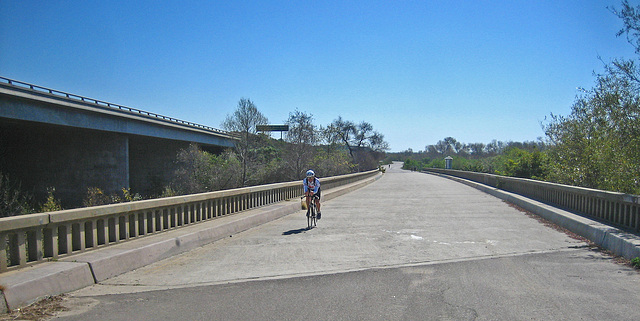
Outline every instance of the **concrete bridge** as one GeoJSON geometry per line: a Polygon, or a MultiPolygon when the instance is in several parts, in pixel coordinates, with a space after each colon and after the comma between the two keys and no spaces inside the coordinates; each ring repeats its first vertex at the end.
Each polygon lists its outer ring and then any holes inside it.
{"type": "Polygon", "coordinates": [[[203,149],[216,153],[226,147],[232,147],[236,139],[228,133],[217,129],[124,106],[76,95],[0,77],[0,172],[7,174],[14,180],[21,181],[23,189],[35,191],[36,197],[44,195],[48,187],[56,187],[56,196],[62,199],[67,207],[80,205],[88,187],[99,187],[109,194],[124,188],[147,195],[159,193],[168,179],[177,151],[197,142],[203,149]]]}
{"type": "MultiPolygon", "coordinates": [[[[294,210],[292,214],[240,233],[228,233],[227,237],[185,253],[103,280],[92,286],[70,293],[63,303],[71,309],[59,316],[58,320],[108,319],[113,320],[147,319],[184,320],[418,320],[636,320],[640,318],[639,301],[640,272],[621,264],[588,243],[588,239],[564,231],[501,199],[519,200],[562,220],[566,226],[586,224],[592,236],[598,231],[613,231],[612,227],[542,203],[503,191],[490,195],[477,188],[487,188],[470,181],[456,181],[439,176],[401,170],[395,163],[385,174],[359,189],[346,194],[327,193],[318,227],[307,231],[304,211],[294,210]]],[[[214,229],[232,221],[243,221],[257,214],[249,212],[205,223],[214,229]]],[[[618,231],[629,247],[638,248],[640,239],[637,234],[618,231]]],[[[175,230],[155,236],[172,242],[182,240],[175,230]]],[[[111,247],[93,253],[107,255],[111,247]]],[[[138,240],[117,245],[132,247],[138,240]]],[[[204,225],[193,225],[190,229],[204,229],[204,225]]],[[[47,287],[51,285],[43,281],[40,286],[47,287]]]]}

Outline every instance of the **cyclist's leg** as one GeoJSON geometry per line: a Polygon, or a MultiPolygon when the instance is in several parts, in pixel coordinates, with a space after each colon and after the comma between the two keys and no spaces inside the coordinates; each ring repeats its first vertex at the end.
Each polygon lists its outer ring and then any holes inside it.
{"type": "Polygon", "coordinates": [[[320,219],[321,217],[321,206],[320,201],[321,195],[321,191],[320,188],[316,194],[314,194],[318,197],[315,197],[314,201],[315,201],[317,212],[317,219],[320,219]]]}
{"type": "Polygon", "coordinates": [[[311,229],[313,224],[313,220],[312,215],[313,215],[313,211],[312,207],[308,207],[307,215],[308,229],[311,229]]]}

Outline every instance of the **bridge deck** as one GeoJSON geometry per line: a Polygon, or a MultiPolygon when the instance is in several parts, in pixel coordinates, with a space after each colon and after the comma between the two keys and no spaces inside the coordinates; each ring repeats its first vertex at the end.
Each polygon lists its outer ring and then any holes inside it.
{"type": "Polygon", "coordinates": [[[636,305],[640,300],[640,293],[630,290],[640,285],[640,275],[629,268],[612,263],[609,258],[591,250],[583,242],[548,227],[502,201],[472,188],[440,177],[404,171],[395,165],[380,180],[359,190],[323,203],[323,217],[316,228],[306,231],[306,220],[302,211],[189,252],[110,279],[72,294],[74,300],[90,300],[98,305],[76,318],[108,316],[112,319],[125,319],[133,313],[140,317],[153,317],[161,309],[166,318],[195,318],[206,315],[217,315],[229,319],[295,319],[303,315],[308,319],[595,319],[603,318],[632,319],[640,317],[636,305]]]}
{"type": "Polygon", "coordinates": [[[393,169],[376,183],[328,202],[322,207],[323,217],[316,228],[306,232],[306,218],[302,212],[253,229],[240,235],[131,273],[110,280],[105,284],[126,284],[131,280],[145,279],[145,285],[179,285],[194,282],[218,282],[256,278],[346,271],[367,268],[485,257],[564,249],[582,244],[559,232],[549,229],[498,199],[469,187],[435,176],[393,169]],[[170,277],[179,274],[183,277],[170,277]]]}

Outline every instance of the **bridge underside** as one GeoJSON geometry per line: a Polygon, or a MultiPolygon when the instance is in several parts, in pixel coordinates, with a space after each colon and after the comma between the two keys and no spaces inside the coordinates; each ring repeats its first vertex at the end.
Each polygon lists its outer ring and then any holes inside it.
{"type": "Polygon", "coordinates": [[[235,139],[223,131],[123,106],[115,105],[22,83],[19,87],[11,83],[0,83],[0,171],[15,184],[19,183],[21,190],[33,195],[37,202],[44,203],[48,188],[55,187],[55,197],[61,200],[64,208],[82,207],[88,188],[99,188],[108,195],[118,193],[124,188],[130,188],[132,192],[147,196],[158,195],[169,182],[175,170],[176,153],[194,143],[211,153],[220,153],[223,149],[234,146],[235,139]]]}
{"type": "MultiPolygon", "coordinates": [[[[55,197],[62,200],[64,208],[80,206],[89,187],[98,187],[108,194],[119,192],[123,188],[130,188],[134,192],[144,195],[158,195],[168,183],[175,168],[175,158],[178,151],[189,146],[189,142],[102,131],[91,130],[0,118],[0,172],[8,175],[13,183],[20,182],[22,190],[30,193],[38,200],[43,200],[49,187],[55,187],[55,197]]],[[[214,153],[222,152],[223,147],[203,146],[205,150],[214,153]]]]}
{"type": "MultiPolygon", "coordinates": [[[[0,172],[8,175],[13,182],[20,182],[22,190],[27,191],[37,199],[43,200],[48,187],[55,187],[56,197],[61,199],[65,208],[80,206],[89,187],[97,187],[109,194],[119,192],[123,187],[144,195],[157,195],[170,180],[175,166],[175,158],[178,151],[189,146],[189,142],[115,133],[20,121],[0,118],[0,172]]],[[[201,146],[211,153],[220,153],[224,147],[208,146],[201,146]]]]}

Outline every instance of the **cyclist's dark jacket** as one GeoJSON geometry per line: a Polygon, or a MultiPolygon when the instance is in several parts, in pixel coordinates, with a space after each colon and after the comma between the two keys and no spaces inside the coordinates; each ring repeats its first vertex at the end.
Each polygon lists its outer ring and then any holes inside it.
{"type": "Polygon", "coordinates": [[[306,193],[310,190],[314,192],[314,194],[317,194],[320,188],[320,183],[319,179],[314,177],[314,181],[310,183],[309,183],[307,178],[303,179],[304,193],[306,193]]]}

